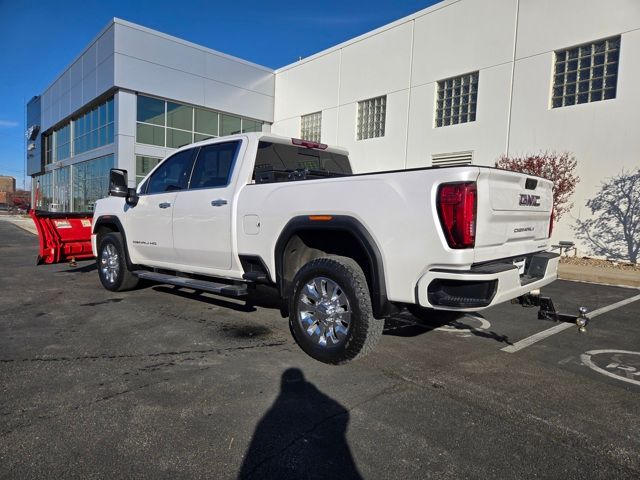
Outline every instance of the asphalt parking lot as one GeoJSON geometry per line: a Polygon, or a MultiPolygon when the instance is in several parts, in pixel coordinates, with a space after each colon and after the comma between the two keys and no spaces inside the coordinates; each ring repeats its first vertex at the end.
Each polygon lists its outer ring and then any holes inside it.
{"type": "MultiPolygon", "coordinates": [[[[120,294],[103,290],[92,263],[35,267],[38,238],[11,225],[0,222],[0,478],[453,478],[512,479],[535,478],[640,478],[640,300],[598,314],[582,336],[574,326],[526,346],[521,341],[555,325],[536,318],[536,310],[506,304],[454,320],[442,314],[425,325],[406,313],[389,320],[377,349],[362,360],[335,368],[311,360],[293,342],[285,319],[280,318],[278,300],[265,288],[255,293],[248,303],[158,285],[120,294]]],[[[636,289],[557,281],[542,292],[552,296],[559,310],[574,313],[581,304],[595,311],[640,294],[636,289]]]]}

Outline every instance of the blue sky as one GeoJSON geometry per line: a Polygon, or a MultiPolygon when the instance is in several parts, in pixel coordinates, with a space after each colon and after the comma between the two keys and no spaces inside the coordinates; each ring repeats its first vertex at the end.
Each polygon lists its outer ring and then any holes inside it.
{"type": "Polygon", "coordinates": [[[274,3],[266,1],[218,2],[199,0],[174,2],[125,0],[111,1],[54,1],[0,0],[0,130],[0,175],[13,175],[22,187],[24,167],[24,129],[25,104],[33,96],[39,94],[54,80],[113,17],[119,17],[256,63],[275,68],[285,65],[422,9],[436,2],[432,0],[388,0],[304,2],[288,2],[274,3]]]}

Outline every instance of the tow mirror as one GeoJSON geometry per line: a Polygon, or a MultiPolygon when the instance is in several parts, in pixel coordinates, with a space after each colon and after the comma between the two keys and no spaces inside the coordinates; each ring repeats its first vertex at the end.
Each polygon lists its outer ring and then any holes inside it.
{"type": "Polygon", "coordinates": [[[112,168],[110,171],[109,184],[109,195],[119,197],[128,197],[128,179],[126,170],[112,168]]]}

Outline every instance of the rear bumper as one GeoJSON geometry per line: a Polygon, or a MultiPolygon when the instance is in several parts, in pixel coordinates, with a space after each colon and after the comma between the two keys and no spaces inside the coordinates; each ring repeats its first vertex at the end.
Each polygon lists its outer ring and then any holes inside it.
{"type": "Polygon", "coordinates": [[[417,285],[417,295],[419,304],[423,307],[444,310],[477,311],[518,297],[548,284],[557,279],[559,255],[551,252],[541,252],[526,257],[526,271],[522,276],[511,259],[503,260],[473,267],[469,270],[463,271],[435,269],[422,276],[417,285]]]}

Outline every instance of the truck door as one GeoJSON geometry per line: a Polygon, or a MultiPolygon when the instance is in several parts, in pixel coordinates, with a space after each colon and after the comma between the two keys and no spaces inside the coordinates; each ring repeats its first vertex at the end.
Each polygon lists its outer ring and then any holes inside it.
{"type": "Polygon", "coordinates": [[[148,264],[165,263],[175,263],[176,259],[173,247],[172,220],[175,201],[179,191],[186,189],[193,165],[196,149],[189,149],[178,152],[164,160],[148,179],[142,187],[137,205],[127,208],[126,217],[126,234],[129,251],[142,263],[148,264]]]}
{"type": "Polygon", "coordinates": [[[188,190],[179,192],[176,199],[173,214],[173,233],[175,254],[178,263],[182,265],[221,270],[230,270],[232,260],[232,222],[234,194],[235,189],[231,179],[235,164],[240,152],[242,142],[237,140],[227,142],[217,143],[201,147],[195,161],[188,190]]]}

